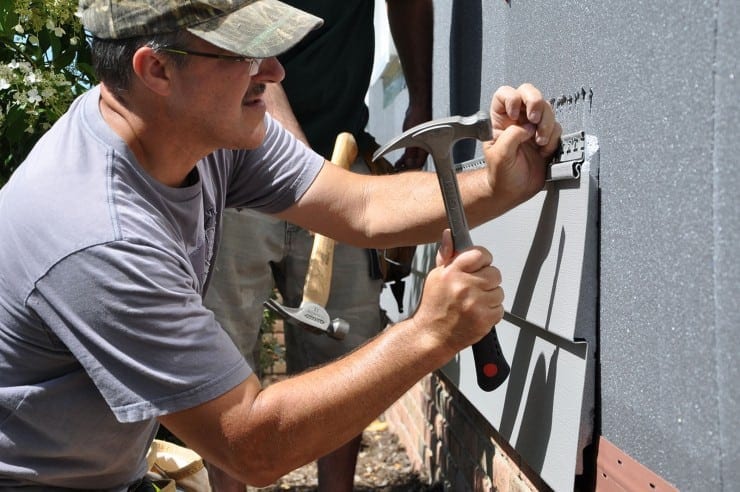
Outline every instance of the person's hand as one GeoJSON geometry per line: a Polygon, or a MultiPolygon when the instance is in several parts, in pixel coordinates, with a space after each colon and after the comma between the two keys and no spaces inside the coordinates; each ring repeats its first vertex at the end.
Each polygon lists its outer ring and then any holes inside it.
{"type": "Polygon", "coordinates": [[[500,87],[493,96],[490,111],[493,134],[493,140],[482,145],[489,167],[489,183],[497,195],[509,197],[513,206],[525,201],[543,188],[546,172],[546,165],[558,146],[562,129],[555,119],[551,105],[543,97],[539,90],[530,84],[524,84],[515,89],[508,86],[500,87]]]}
{"type": "Polygon", "coordinates": [[[446,229],[437,255],[436,266],[427,276],[419,306],[413,317],[414,323],[435,339],[440,345],[456,352],[478,341],[489,332],[491,327],[501,321],[504,311],[502,304],[504,296],[501,286],[501,275],[499,270],[491,265],[492,255],[487,249],[477,246],[454,255],[451,231],[446,229]]]}
{"type": "MultiPolygon", "coordinates": [[[[409,170],[419,169],[423,167],[426,161],[428,153],[423,149],[419,147],[406,147],[404,152],[400,158],[394,163],[394,168],[399,172],[409,170]]],[[[407,109],[403,123],[402,130],[405,131],[431,119],[431,109],[410,105],[407,109]]]]}

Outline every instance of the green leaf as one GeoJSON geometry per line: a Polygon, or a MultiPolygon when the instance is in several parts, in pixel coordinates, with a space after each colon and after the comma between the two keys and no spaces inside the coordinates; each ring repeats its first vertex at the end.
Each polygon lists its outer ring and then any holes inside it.
{"type": "Polygon", "coordinates": [[[3,126],[3,136],[12,142],[21,139],[27,126],[26,121],[26,115],[24,111],[16,107],[13,107],[6,116],[3,126]]]}
{"type": "Polygon", "coordinates": [[[0,32],[5,33],[10,33],[14,26],[18,24],[18,17],[14,9],[14,2],[10,0],[0,0],[0,32]]]}
{"type": "Polygon", "coordinates": [[[65,47],[62,43],[62,38],[57,37],[54,33],[49,32],[48,41],[51,53],[50,52],[50,57],[52,61],[62,54],[65,47]]]}
{"type": "Polygon", "coordinates": [[[63,51],[59,49],[59,53],[52,58],[53,65],[56,71],[60,71],[72,65],[74,61],[77,54],[75,50],[71,49],[68,49],[63,51]]]}

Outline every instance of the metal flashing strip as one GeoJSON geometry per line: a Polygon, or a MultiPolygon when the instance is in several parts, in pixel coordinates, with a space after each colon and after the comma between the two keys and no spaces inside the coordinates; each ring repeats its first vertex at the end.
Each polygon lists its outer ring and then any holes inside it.
{"type": "Polygon", "coordinates": [[[643,491],[657,492],[662,491],[678,492],[677,488],[623,452],[601,435],[599,439],[596,465],[597,469],[596,492],[610,492],[643,491]]]}
{"type": "MultiPolygon", "coordinates": [[[[585,158],[585,133],[582,131],[561,136],[561,144],[552,160],[548,165],[547,170],[546,181],[557,181],[579,179],[582,165],[585,158]]],[[[455,172],[463,172],[486,167],[485,158],[481,156],[458,164],[454,164],[455,172]]]]}

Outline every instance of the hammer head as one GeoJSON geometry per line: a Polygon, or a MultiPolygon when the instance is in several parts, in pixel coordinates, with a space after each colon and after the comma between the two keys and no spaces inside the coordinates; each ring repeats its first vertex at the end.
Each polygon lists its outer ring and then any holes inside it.
{"type": "Polygon", "coordinates": [[[315,303],[309,302],[303,302],[299,308],[292,308],[283,306],[273,299],[269,299],[263,303],[268,308],[285,319],[294,321],[315,334],[325,334],[330,337],[339,340],[344,339],[349,330],[349,325],[346,321],[339,318],[330,321],[328,314],[325,308],[315,303]]]}
{"type": "Polygon", "coordinates": [[[487,113],[481,111],[468,117],[455,116],[433,120],[418,125],[406,131],[377,150],[373,156],[374,160],[391,151],[409,147],[418,147],[422,148],[435,157],[448,155],[452,146],[456,141],[467,138],[472,138],[483,141],[492,140],[492,131],[489,117],[487,113]]]}

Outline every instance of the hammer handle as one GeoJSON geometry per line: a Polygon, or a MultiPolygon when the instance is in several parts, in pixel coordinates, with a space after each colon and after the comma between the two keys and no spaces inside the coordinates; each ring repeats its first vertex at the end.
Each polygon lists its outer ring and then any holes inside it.
{"type": "MultiPolygon", "coordinates": [[[[331,286],[335,240],[322,235],[315,234],[303,291],[303,303],[310,302],[326,307],[331,286]]],[[[344,132],[337,136],[331,159],[332,163],[345,169],[349,170],[358,153],[356,142],[352,134],[344,132]]]]}
{"type": "MultiPolygon", "coordinates": [[[[456,252],[461,252],[474,246],[470,235],[451,158],[450,153],[434,156],[436,171],[442,193],[453,242],[453,247],[456,252]]],[[[478,386],[485,391],[491,391],[499,387],[506,379],[510,372],[510,367],[503,355],[494,325],[489,332],[472,346],[478,386]]]]}

